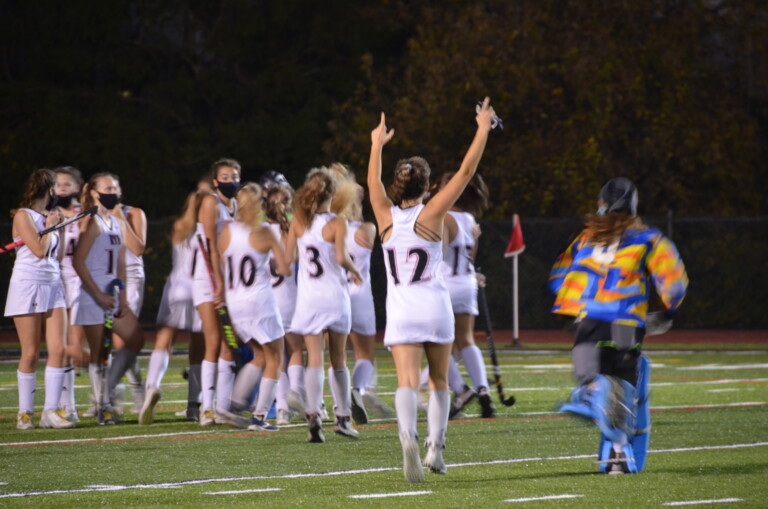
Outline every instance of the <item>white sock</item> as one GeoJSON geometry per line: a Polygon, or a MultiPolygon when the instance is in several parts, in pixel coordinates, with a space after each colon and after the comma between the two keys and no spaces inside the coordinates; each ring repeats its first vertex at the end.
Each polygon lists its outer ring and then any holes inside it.
{"type": "Polygon", "coordinates": [[[18,393],[19,401],[19,413],[29,413],[30,415],[34,413],[34,395],[36,388],[36,373],[23,373],[17,370],[18,393]]]}
{"type": "Polygon", "coordinates": [[[414,439],[418,438],[416,425],[417,421],[418,392],[410,387],[400,387],[396,390],[395,397],[395,405],[397,416],[399,432],[401,440],[405,437],[409,437],[414,439]]]}
{"type": "Polygon", "coordinates": [[[307,414],[319,414],[320,408],[322,401],[322,393],[324,382],[324,370],[320,368],[307,367],[305,371],[306,395],[306,410],[307,414]]]}
{"type": "Polygon", "coordinates": [[[241,411],[246,409],[250,406],[251,398],[256,387],[262,378],[263,372],[263,368],[251,363],[247,363],[241,368],[236,377],[231,395],[231,406],[234,411],[241,411]]]}
{"type": "Polygon", "coordinates": [[[284,371],[280,373],[278,388],[276,394],[276,408],[279,410],[289,411],[287,403],[287,399],[288,393],[290,389],[290,384],[289,379],[287,373],[284,371]]]}
{"type": "Polygon", "coordinates": [[[188,405],[191,403],[195,403],[200,404],[201,398],[201,364],[194,364],[189,366],[188,375],[188,405]]]}
{"type": "Polygon", "coordinates": [[[218,371],[216,385],[216,410],[221,411],[230,411],[231,396],[235,378],[234,368],[236,365],[234,361],[228,361],[218,358],[218,371]]]}
{"type": "Polygon", "coordinates": [[[46,366],[45,371],[45,400],[43,408],[43,411],[58,410],[66,369],[46,366]]]}
{"type": "Polygon", "coordinates": [[[450,388],[457,394],[463,392],[465,384],[464,380],[459,370],[457,362],[453,356],[451,356],[450,359],[448,375],[448,383],[450,388]]]}
{"type": "Polygon", "coordinates": [[[149,389],[152,387],[158,388],[160,385],[168,366],[170,356],[166,349],[158,350],[157,349],[152,352],[149,362],[146,381],[146,388],[149,389]]]}
{"type": "Polygon", "coordinates": [[[303,365],[290,365],[287,369],[287,373],[290,383],[290,390],[300,394],[305,394],[305,369],[303,365]]]}
{"type": "Polygon", "coordinates": [[[374,370],[374,365],[370,360],[364,359],[360,359],[355,362],[352,374],[352,387],[359,390],[361,394],[365,394],[366,387],[369,387],[374,370]]]}
{"type": "Polygon", "coordinates": [[[450,406],[450,392],[447,390],[430,391],[428,407],[427,423],[428,431],[427,441],[441,448],[445,443],[445,437],[447,429],[450,406]]]}
{"type": "Polygon", "coordinates": [[[259,394],[254,413],[254,415],[264,418],[268,413],[275,398],[275,394],[277,391],[278,380],[262,377],[259,389],[259,394]]]}
{"type": "MultiPolygon", "coordinates": [[[[329,366],[327,373],[328,380],[332,398],[335,406],[338,399],[339,391],[340,391],[338,383],[335,377],[333,367],[329,366]]],[[[334,413],[338,410],[334,407],[334,413]]]]}
{"type": "Polygon", "coordinates": [[[464,347],[461,351],[465,366],[467,370],[475,390],[477,390],[481,387],[487,387],[488,383],[485,363],[480,349],[475,345],[464,347]]]}
{"type": "Polygon", "coordinates": [[[201,410],[213,410],[213,403],[216,390],[217,367],[217,363],[203,360],[201,364],[201,375],[202,399],[201,410]]]}
{"type": "Polygon", "coordinates": [[[67,411],[72,412],[76,411],[75,391],[75,371],[74,366],[65,367],[65,372],[59,404],[59,407],[64,409],[67,411]]]}
{"type": "Polygon", "coordinates": [[[377,365],[374,361],[373,366],[373,370],[368,385],[365,389],[375,392],[377,385],[377,365]]]}
{"type": "Polygon", "coordinates": [[[343,369],[334,370],[333,375],[333,379],[335,382],[337,392],[334,396],[335,409],[334,414],[338,417],[349,417],[351,413],[350,377],[348,368],[345,365],[343,369]]]}
{"type": "Polygon", "coordinates": [[[105,406],[108,402],[107,396],[104,392],[101,377],[102,371],[108,367],[98,363],[89,363],[89,377],[95,405],[98,408],[105,406]]]}
{"type": "Polygon", "coordinates": [[[125,373],[126,377],[131,384],[135,386],[139,386],[142,385],[142,380],[140,368],[140,363],[138,358],[134,358],[134,360],[129,366],[125,373]]]}

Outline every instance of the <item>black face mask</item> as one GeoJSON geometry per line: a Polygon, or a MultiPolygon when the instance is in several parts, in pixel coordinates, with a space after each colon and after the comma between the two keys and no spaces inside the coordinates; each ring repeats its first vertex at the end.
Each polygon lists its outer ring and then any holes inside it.
{"type": "Polygon", "coordinates": [[[108,210],[112,210],[120,201],[117,194],[107,194],[99,193],[99,200],[104,207],[108,210]]]}
{"type": "Polygon", "coordinates": [[[78,193],[74,193],[67,196],[58,196],[58,201],[57,206],[67,209],[71,206],[73,201],[78,197],[78,193]]]}
{"type": "Polygon", "coordinates": [[[53,195],[49,195],[49,198],[47,203],[45,207],[45,210],[49,211],[53,210],[56,206],[60,206],[60,203],[58,195],[54,194],[53,195]]]}
{"type": "Polygon", "coordinates": [[[218,191],[225,197],[231,199],[235,197],[237,192],[238,184],[233,182],[220,182],[217,187],[218,191]]]}

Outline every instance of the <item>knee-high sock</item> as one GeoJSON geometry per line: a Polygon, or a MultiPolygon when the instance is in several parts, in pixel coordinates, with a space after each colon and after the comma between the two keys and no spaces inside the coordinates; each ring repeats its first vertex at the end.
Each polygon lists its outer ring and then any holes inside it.
{"type": "Polygon", "coordinates": [[[201,365],[199,364],[194,364],[189,366],[188,375],[188,406],[191,404],[200,404],[201,400],[201,365]]]}
{"type": "Polygon", "coordinates": [[[395,405],[397,416],[399,432],[402,441],[404,436],[413,439],[417,439],[417,413],[418,395],[417,391],[409,387],[399,387],[395,393],[395,405]]]}
{"type": "Polygon", "coordinates": [[[149,362],[146,380],[146,388],[159,387],[167,369],[170,355],[165,349],[161,350],[153,350],[149,362]]]}
{"type": "Polygon", "coordinates": [[[19,413],[29,413],[30,415],[34,413],[34,395],[36,388],[36,372],[30,373],[24,373],[17,370],[18,391],[19,403],[19,413]]]}
{"type": "Polygon", "coordinates": [[[334,401],[334,415],[337,411],[341,411],[336,406],[340,392],[338,382],[335,377],[333,367],[329,366],[327,373],[330,388],[333,401],[334,401]]]}
{"type": "Polygon", "coordinates": [[[290,384],[290,390],[298,393],[304,395],[305,393],[305,370],[304,366],[300,365],[290,365],[287,369],[287,373],[289,378],[290,384]]]}
{"type": "Polygon", "coordinates": [[[249,362],[242,367],[236,376],[231,395],[231,404],[233,411],[241,411],[248,408],[255,388],[262,378],[263,372],[262,368],[249,362]]]}
{"type": "Polygon", "coordinates": [[[445,443],[445,437],[447,429],[450,406],[450,392],[447,390],[439,390],[437,391],[431,391],[428,406],[428,434],[427,441],[441,448],[445,443]]]}
{"type": "Polygon", "coordinates": [[[137,354],[127,347],[125,347],[113,352],[112,362],[109,368],[107,379],[108,395],[111,395],[123,376],[135,361],[137,354]]]}
{"type": "Polygon", "coordinates": [[[372,390],[370,391],[375,391],[375,390],[377,386],[377,374],[378,370],[377,368],[377,364],[374,360],[373,366],[373,370],[369,382],[367,389],[372,390]]]}
{"type": "Polygon", "coordinates": [[[365,390],[370,386],[370,382],[374,371],[374,365],[370,360],[364,359],[360,359],[355,362],[352,374],[352,387],[359,390],[361,394],[365,394],[365,390]]]}
{"type": "Polygon", "coordinates": [[[324,370],[321,368],[307,367],[305,371],[306,395],[307,393],[306,404],[306,410],[307,414],[317,414],[319,413],[322,400],[322,392],[324,381],[324,370]]]}
{"type": "Polygon", "coordinates": [[[448,375],[448,383],[450,388],[457,394],[463,392],[465,384],[464,380],[459,370],[458,365],[454,357],[451,355],[450,360],[448,375]]]}
{"type": "Polygon", "coordinates": [[[256,405],[255,410],[253,414],[262,418],[266,416],[275,398],[275,395],[277,391],[278,380],[262,377],[259,389],[259,394],[256,405]]]}
{"type": "Polygon", "coordinates": [[[287,399],[288,393],[290,389],[290,382],[287,374],[284,370],[280,374],[278,387],[276,393],[276,409],[281,410],[288,411],[287,399]]]}
{"type": "Polygon", "coordinates": [[[217,363],[203,360],[201,364],[201,376],[202,398],[201,410],[213,410],[214,397],[216,390],[217,368],[217,363]]]}
{"type": "Polygon", "coordinates": [[[65,372],[59,404],[59,406],[67,411],[72,412],[76,411],[75,390],[75,371],[74,366],[69,366],[65,368],[65,372]]]}
{"type": "Polygon", "coordinates": [[[64,380],[66,368],[59,368],[46,366],[45,371],[45,399],[43,411],[54,410],[58,410],[59,402],[61,397],[62,387],[64,380]]]}
{"type": "Polygon", "coordinates": [[[142,380],[140,368],[140,363],[137,356],[129,366],[125,374],[130,383],[135,386],[142,386],[142,380]]]}
{"type": "Polygon", "coordinates": [[[218,363],[218,370],[216,386],[216,410],[221,411],[230,411],[232,389],[234,384],[235,378],[234,368],[237,364],[233,361],[229,361],[219,358],[218,363]]]}
{"type": "Polygon", "coordinates": [[[102,382],[102,373],[107,367],[98,363],[89,363],[89,377],[95,406],[98,408],[105,406],[108,402],[107,394],[104,393],[102,382]]]}
{"type": "Polygon", "coordinates": [[[475,390],[477,390],[481,387],[487,387],[488,383],[485,363],[480,349],[475,345],[470,345],[461,350],[465,365],[475,390]]]}
{"type": "Polygon", "coordinates": [[[333,375],[333,379],[335,380],[337,393],[334,397],[335,407],[335,412],[336,417],[349,417],[351,413],[350,373],[348,369],[345,365],[343,369],[334,370],[333,375]]]}

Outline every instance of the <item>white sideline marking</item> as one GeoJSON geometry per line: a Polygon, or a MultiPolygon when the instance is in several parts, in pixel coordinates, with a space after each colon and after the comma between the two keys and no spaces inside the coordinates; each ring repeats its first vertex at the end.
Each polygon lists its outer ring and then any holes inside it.
{"type": "MultiPolygon", "coordinates": [[[[8,493],[0,494],[0,499],[7,498],[15,498],[42,495],[81,493],[99,491],[121,491],[133,489],[153,489],[168,488],[222,482],[236,482],[256,480],[294,479],[345,476],[349,475],[401,471],[401,466],[340,471],[287,474],[267,476],[256,476],[221,478],[214,478],[151,484],[144,484],[121,486],[106,486],[95,488],[8,493]]],[[[446,466],[453,468],[511,464],[538,461],[552,461],[594,458],[594,453],[580,455],[548,457],[519,458],[451,464],[446,466]]],[[[649,450],[648,453],[667,453],[746,448],[768,446],[768,442],[736,444],[714,446],[705,446],[656,450],[649,450]]]]}
{"type": "MultiPolygon", "coordinates": [[[[566,364],[536,364],[524,365],[518,366],[525,369],[572,369],[573,364],[570,363],[566,364]]],[[[512,367],[518,367],[516,366],[509,366],[512,367]]]]}
{"type": "Polygon", "coordinates": [[[726,364],[708,364],[695,366],[679,367],[675,369],[680,370],[687,371],[689,370],[693,371],[700,370],[727,370],[750,369],[763,369],[768,368],[768,363],[761,363],[759,364],[734,364],[730,365],[726,364]]]}
{"type": "Polygon", "coordinates": [[[204,495],[224,495],[233,494],[256,493],[282,491],[282,488],[265,488],[261,489],[257,489],[235,490],[224,491],[208,492],[203,492],[204,495]]]}
{"type": "Polygon", "coordinates": [[[583,497],[585,495],[577,494],[565,494],[561,495],[553,495],[537,497],[518,498],[514,499],[507,499],[503,502],[525,502],[545,500],[568,499],[583,497]]]}
{"type": "Polygon", "coordinates": [[[691,405],[679,406],[652,406],[650,410],[664,410],[677,409],[700,408],[710,408],[733,407],[739,407],[762,406],[768,404],[768,403],[764,402],[742,402],[740,403],[734,403],[712,404],[691,405]]]}
{"type": "Polygon", "coordinates": [[[661,505],[668,506],[680,506],[689,505],[706,504],[721,503],[738,502],[743,501],[743,499],[737,498],[727,498],[723,499],[718,499],[700,500],[688,501],[666,502],[661,505]]]}
{"type": "Polygon", "coordinates": [[[732,392],[735,392],[740,390],[742,389],[731,388],[729,389],[711,389],[706,391],[706,392],[713,393],[732,392]]]}
{"type": "Polygon", "coordinates": [[[429,490],[425,491],[419,491],[405,492],[389,493],[369,494],[349,495],[348,498],[357,499],[380,498],[394,497],[409,496],[414,496],[431,494],[433,492],[429,490]]]}

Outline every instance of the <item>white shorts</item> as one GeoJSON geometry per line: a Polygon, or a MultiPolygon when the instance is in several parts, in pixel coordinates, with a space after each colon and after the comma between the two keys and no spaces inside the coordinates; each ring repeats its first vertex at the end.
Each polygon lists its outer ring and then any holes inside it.
{"type": "Polygon", "coordinates": [[[144,293],[145,281],[144,277],[137,278],[135,277],[127,276],[126,287],[123,291],[125,291],[128,305],[131,310],[138,320],[138,318],[142,308],[144,293]]]}
{"type": "Polygon", "coordinates": [[[255,340],[262,345],[276,340],[284,336],[284,331],[281,320],[279,315],[274,315],[262,317],[254,316],[251,312],[241,316],[230,314],[235,332],[245,343],[251,340],[255,340]]]}
{"type": "Polygon", "coordinates": [[[195,278],[192,282],[192,288],[193,304],[195,308],[202,304],[209,302],[213,302],[214,298],[213,289],[210,279],[206,277],[205,279],[195,278]]]}
{"type": "Polygon", "coordinates": [[[38,313],[45,313],[52,309],[61,308],[66,308],[63,285],[60,280],[54,283],[38,283],[23,281],[15,281],[11,279],[8,290],[5,312],[6,317],[38,313]]]}
{"type": "Polygon", "coordinates": [[[475,280],[463,282],[458,284],[449,282],[449,278],[446,278],[446,285],[449,291],[453,312],[455,314],[468,314],[478,316],[478,301],[477,297],[478,293],[477,285],[475,280]]]}
{"type": "Polygon", "coordinates": [[[178,330],[183,330],[195,332],[202,332],[202,327],[201,320],[193,304],[191,284],[175,283],[170,277],[166,282],[164,287],[157,318],[157,325],[172,327],[178,330]]]}
{"type": "Polygon", "coordinates": [[[350,295],[351,309],[351,330],[359,334],[370,336],[376,334],[376,320],[374,303],[372,294],[368,293],[363,293],[357,294],[353,293],[350,295]]]}

